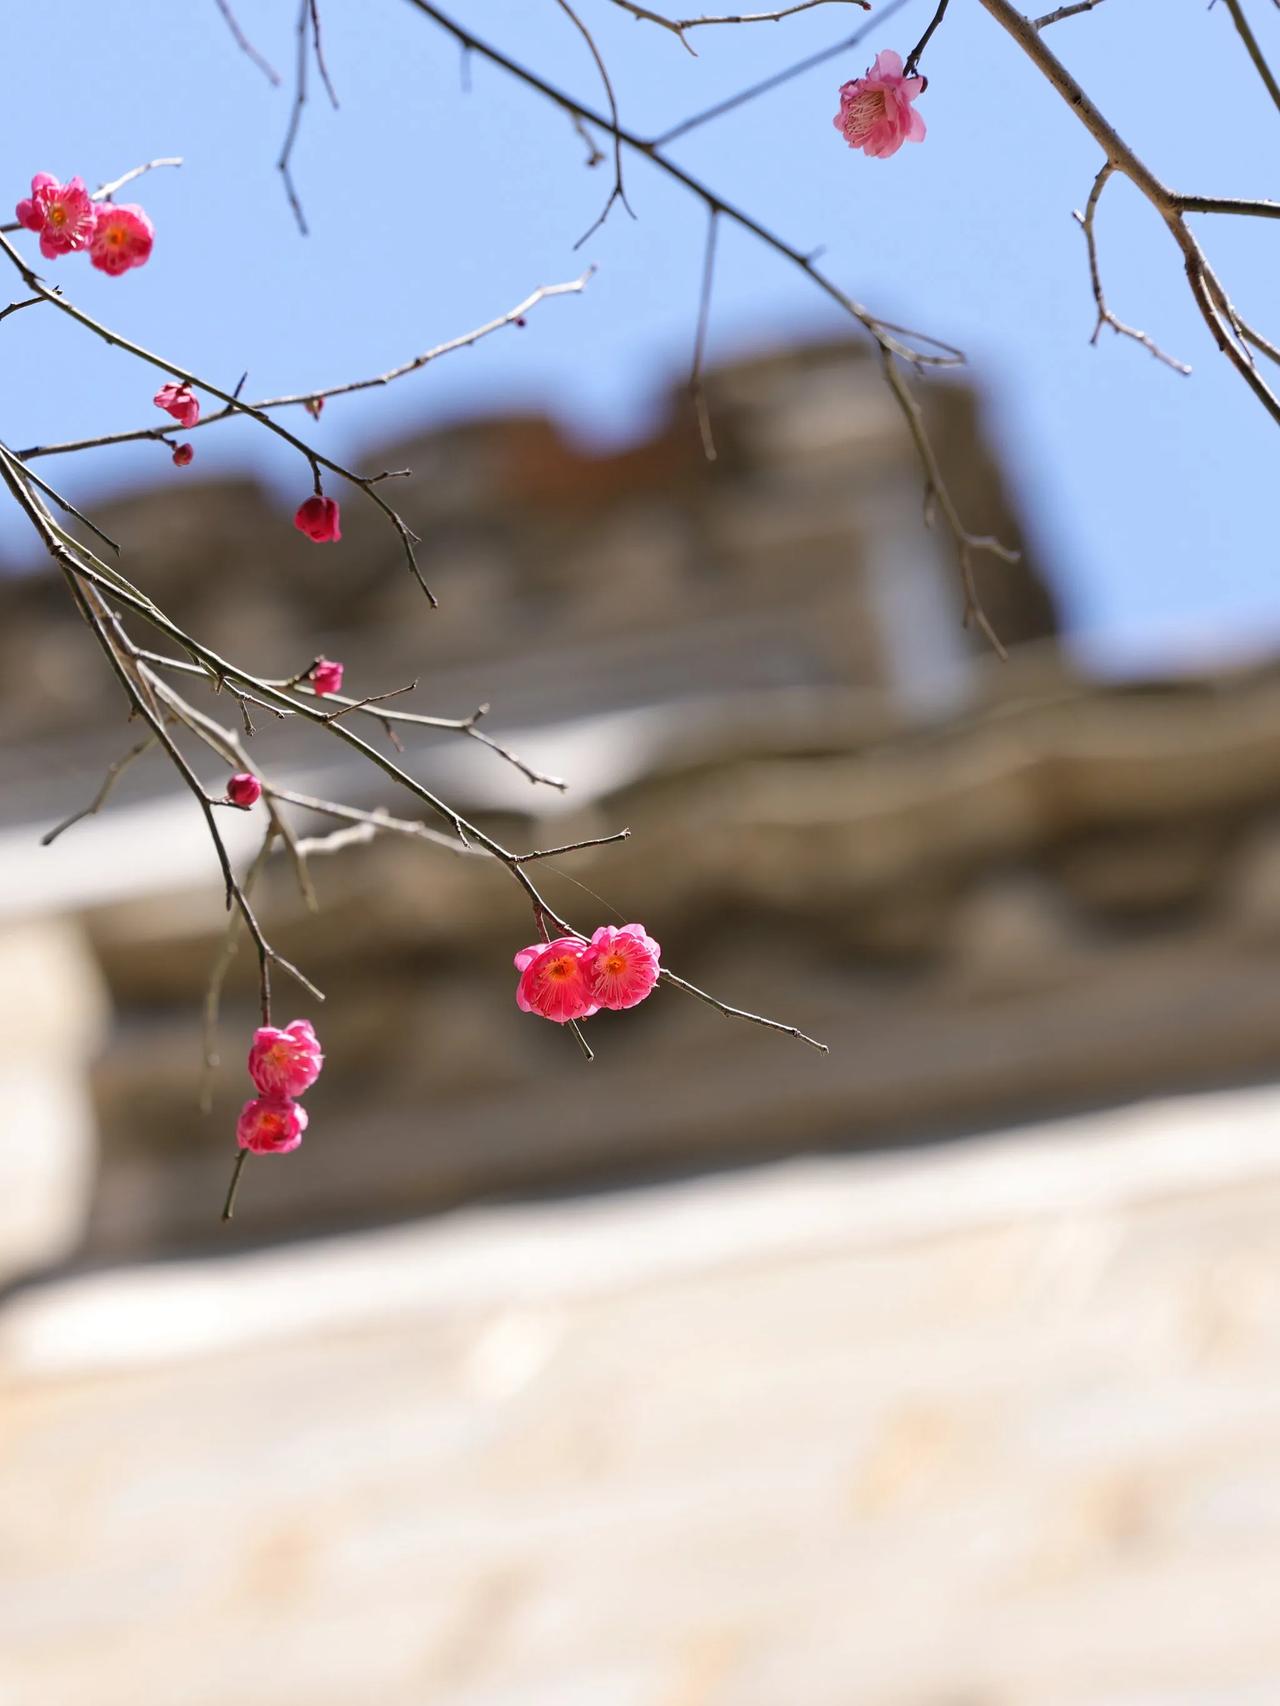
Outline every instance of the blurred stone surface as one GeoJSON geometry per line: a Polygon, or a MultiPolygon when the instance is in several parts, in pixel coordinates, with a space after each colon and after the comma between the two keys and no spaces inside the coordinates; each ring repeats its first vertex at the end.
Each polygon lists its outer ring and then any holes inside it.
{"type": "Polygon", "coordinates": [[[4,1496],[0,1509],[0,1699],[45,1706],[877,1706],[1274,1706],[1280,1663],[1275,1581],[1280,1548],[1279,1092],[1273,1088],[1149,1105],[891,1158],[806,1161],[635,1192],[468,1212],[418,1226],[215,1262],[153,1265],[27,1291],[0,1318],[4,1496]]]}

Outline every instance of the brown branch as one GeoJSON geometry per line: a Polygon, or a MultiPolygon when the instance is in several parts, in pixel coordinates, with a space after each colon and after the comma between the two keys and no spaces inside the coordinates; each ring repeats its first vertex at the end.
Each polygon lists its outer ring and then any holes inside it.
{"type": "Polygon", "coordinates": [[[1175,194],[1172,199],[1177,210],[1186,213],[1213,213],[1249,217],[1280,218],[1280,202],[1264,199],[1214,197],[1190,194],[1175,194]]]}
{"type": "Polygon", "coordinates": [[[1274,105],[1280,110],[1280,87],[1249,24],[1239,0],[1223,0],[1237,32],[1274,105]]]}
{"type": "Polygon", "coordinates": [[[1043,40],[1034,23],[1007,0],[979,0],[986,10],[1020,47],[1102,148],[1104,164],[1128,178],[1159,214],[1181,252],[1191,294],[1217,346],[1235,368],[1275,422],[1280,423],[1280,398],[1260,375],[1239,319],[1230,307],[1226,293],[1185,220],[1187,212],[1218,212],[1269,217],[1280,217],[1280,203],[1200,197],[1176,192],[1166,185],[1132,149],[1043,40]]]}
{"type": "MultiPolygon", "coordinates": [[[[959,365],[962,353],[938,340],[907,331],[872,314],[817,267],[813,255],[802,252],[661,153],[658,141],[648,141],[626,130],[467,30],[429,0],[409,0],[409,4],[464,46],[504,70],[556,106],[613,135],[618,144],[636,152],[699,199],[707,209],[739,226],[790,262],[870,334],[886,361],[886,373],[892,371],[891,355],[910,361],[914,367],[959,365]]],[[[961,559],[967,615],[977,616],[983,633],[990,635],[990,627],[977,605],[968,564],[974,550],[993,551],[993,543],[970,534],[960,522],[956,505],[946,488],[919,415],[899,380],[890,387],[904,414],[921,457],[929,486],[938,493],[940,507],[955,536],[961,559]]]]}
{"type": "Polygon", "coordinates": [[[78,609],[90,627],[136,714],[142,717],[195,798],[202,813],[223,875],[227,908],[237,905],[258,951],[265,1002],[271,962],[281,966],[318,1000],[324,996],[302,973],[269,944],[235,876],[213,812],[217,801],[210,797],[175,742],[156,703],[130,640],[102,597],[104,593],[134,605],[149,621],[160,616],[154,605],[134,597],[75,558],[55,528],[38,495],[16,474],[11,456],[0,456],[0,476],[36,529],[51,557],[62,571],[78,609]]]}
{"type": "MultiPolygon", "coordinates": [[[[562,934],[578,934],[572,925],[553,910],[524,870],[521,854],[513,853],[441,801],[413,777],[350,730],[345,723],[328,724],[332,734],[360,752],[452,826],[462,849],[478,848],[503,864],[526,894],[541,929],[549,921],[562,934]]],[[[46,546],[65,569],[73,584],[81,580],[113,594],[150,625],[207,665],[211,672],[224,679],[238,678],[269,701],[323,723],[324,715],[299,702],[291,702],[284,693],[243,672],[182,631],[151,602],[117,590],[88,565],[72,563],[51,534],[46,536],[46,546]]],[[[825,1052],[825,1046],[789,1025],[738,1009],[664,971],[661,976],[728,1016],[736,1017],[800,1039],[825,1052]]],[[[317,801],[316,809],[384,826],[375,814],[359,814],[317,801]]],[[[18,484],[7,463],[0,458],[0,473],[12,487],[18,484]]],[[[252,934],[257,926],[250,909],[240,907],[252,934]]],[[[292,796],[296,803],[309,804],[305,796],[292,796]]],[[[278,798],[291,798],[284,790],[278,790],[278,798]]],[[[22,507],[26,508],[33,502],[28,496],[22,507]]]]}

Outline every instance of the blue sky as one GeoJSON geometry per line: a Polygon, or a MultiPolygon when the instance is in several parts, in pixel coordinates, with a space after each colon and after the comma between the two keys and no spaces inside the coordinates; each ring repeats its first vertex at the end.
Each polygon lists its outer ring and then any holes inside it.
{"type": "MultiPolygon", "coordinates": [[[[587,441],[620,442],[645,431],[667,387],[688,363],[704,239],[703,209],[638,159],[628,162],[636,220],[618,212],[576,255],[572,246],[600,209],[607,176],[589,170],[565,117],[477,60],[466,93],[454,44],[402,0],[321,0],[330,67],[342,102],[338,114],[316,97],[306,113],[295,169],[313,233],[303,238],[285,204],[274,162],[288,117],[289,87],[273,90],[233,45],[213,0],[97,0],[8,9],[2,31],[9,64],[31,73],[7,78],[2,148],[13,200],[36,169],[97,183],[144,159],[180,154],[182,170],[152,174],[136,190],[158,226],[151,265],[116,281],[95,273],[79,257],[48,270],[81,305],[158,350],[232,385],[246,368],[249,394],[294,391],[378,371],[513,304],[536,285],[572,277],[588,259],[601,269],[583,298],[547,303],[523,329],[454,356],[388,390],[330,406],[314,437],[336,456],[427,423],[515,407],[552,407],[570,432],[587,441]]],[[[1073,220],[1100,162],[1096,147],[1026,61],[976,4],[956,7],[932,40],[924,144],[882,163],[848,151],[830,125],[842,79],[859,73],[880,46],[906,51],[932,11],[915,0],[862,46],[673,146],[672,156],[804,248],[827,245],[823,264],[875,311],[937,333],[967,350],[993,425],[1056,574],[1076,645],[1102,667],[1156,667],[1259,654],[1280,642],[1280,577],[1275,572],[1272,480],[1278,431],[1211,345],[1156,215],[1123,182],[1105,195],[1098,229],[1110,306],[1195,367],[1183,379],[1106,331],[1097,349],[1082,237],[1073,220]]],[[[1150,8],[1112,0],[1049,37],[1122,132],[1166,180],[1189,191],[1275,196],[1280,118],[1248,64],[1224,8],[1164,7],[1165,28],[1152,30],[1150,8]],[[1231,124],[1206,124],[1207,113],[1224,102],[1231,124]]],[[[781,23],[695,32],[696,60],[665,32],[627,19],[609,0],[579,0],[613,72],[624,123],[651,134],[758,76],[852,32],[863,15],[838,3],[781,23]]],[[[5,380],[0,435],[18,444],[150,423],[151,376],[58,317],[36,309],[0,324],[5,380]]],[[[710,357],[780,336],[830,333],[842,324],[805,279],[742,234],[724,231],[717,274],[710,357]]],[[[92,497],[154,478],[192,478],[198,470],[252,466],[288,500],[305,483],[289,454],[256,428],[231,422],[199,436],[197,465],[179,476],[153,445],[94,453],[43,464],[71,496],[92,497]]],[[[454,9],[476,31],[595,102],[599,83],[583,44],[553,0],[457,0],[454,9]]],[[[1280,230],[1274,222],[1201,219],[1200,231],[1242,312],[1280,334],[1280,230]]],[[[293,54],[295,0],[238,0],[240,22],[271,61],[288,74],[293,54]]],[[[1254,27],[1280,64],[1280,12],[1254,4],[1254,27]]],[[[21,536],[0,519],[0,550],[16,555],[21,536]]]]}

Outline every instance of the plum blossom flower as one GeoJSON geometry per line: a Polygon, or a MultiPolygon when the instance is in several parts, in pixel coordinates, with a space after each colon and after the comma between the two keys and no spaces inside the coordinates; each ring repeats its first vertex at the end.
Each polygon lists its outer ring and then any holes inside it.
{"type": "Polygon", "coordinates": [[[599,1008],[591,999],[583,969],[582,956],[588,945],[581,937],[565,936],[547,943],[539,942],[521,950],[515,957],[514,963],[521,974],[516,991],[516,1003],[522,1011],[536,1013],[557,1023],[564,1023],[593,1015],[599,1008]]]}
{"type": "Polygon", "coordinates": [[[63,185],[51,174],[39,173],[32,178],[30,197],[20,201],[16,208],[17,219],[26,229],[39,233],[41,254],[48,260],[89,247],[96,227],[97,210],[82,180],[76,176],[63,185]]]}
{"type": "Polygon", "coordinates": [[[228,780],[225,799],[231,804],[246,810],[252,807],[262,795],[262,784],[256,776],[250,773],[235,773],[228,780]]]}
{"type": "Polygon", "coordinates": [[[200,403],[186,383],[170,383],[163,386],[154,396],[153,401],[156,406],[168,413],[184,427],[189,429],[196,425],[200,417],[200,403]]]}
{"type": "Polygon", "coordinates": [[[926,133],[925,121],[911,105],[924,90],[924,78],[904,76],[901,56],[890,49],[880,52],[864,75],[841,86],[839,111],[833,122],[852,148],[862,149],[868,157],[886,158],[897,152],[904,142],[922,142],[926,133]]]}
{"type": "Polygon", "coordinates": [[[194,447],[189,443],[184,442],[175,446],[172,455],[172,461],[175,466],[184,467],[190,464],[194,457],[194,447]]]}
{"type": "Polygon", "coordinates": [[[256,1029],[248,1057],[248,1069],[255,1086],[264,1097],[276,1100],[299,1097],[314,1084],[322,1068],[324,1057],[312,1025],[308,1021],[299,1019],[291,1022],[282,1029],[267,1025],[256,1029]]]}
{"type": "Polygon", "coordinates": [[[325,399],[322,395],[304,400],[303,406],[308,415],[315,420],[319,420],[324,409],[325,399]]]}
{"type": "Polygon", "coordinates": [[[308,1122],[308,1113],[302,1106],[287,1098],[260,1096],[246,1102],[237,1121],[236,1135],[239,1148],[258,1154],[274,1154],[290,1152],[299,1146],[308,1122]]]}
{"type": "Polygon", "coordinates": [[[630,1008],[646,998],[653,990],[659,975],[660,945],[647,934],[641,924],[633,923],[621,927],[605,926],[596,931],[581,957],[582,968],[591,1000],[599,1007],[615,1010],[630,1008]]]}
{"type": "Polygon", "coordinates": [[[309,678],[318,696],[340,693],[343,684],[344,666],[342,662],[321,657],[317,659],[309,673],[309,678]]]}
{"type": "Polygon", "coordinates": [[[299,506],[294,519],[295,526],[314,542],[335,542],[341,540],[340,521],[340,506],[336,500],[318,494],[306,500],[299,506]]]}
{"type": "Polygon", "coordinates": [[[115,277],[132,268],[145,264],[151,256],[154,239],[154,227],[141,207],[134,204],[105,204],[98,205],[90,249],[91,265],[115,277]]]}

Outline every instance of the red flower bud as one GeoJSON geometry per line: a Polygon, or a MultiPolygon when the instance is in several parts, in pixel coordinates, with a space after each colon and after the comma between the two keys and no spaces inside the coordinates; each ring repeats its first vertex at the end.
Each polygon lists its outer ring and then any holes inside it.
{"type": "Polygon", "coordinates": [[[340,522],[340,509],[336,500],[318,495],[305,500],[299,507],[294,518],[295,526],[314,542],[335,542],[341,539],[340,522]]]}
{"type": "Polygon", "coordinates": [[[226,800],[231,804],[243,809],[250,809],[262,795],[262,784],[256,776],[250,773],[234,773],[227,783],[226,800]]]}

